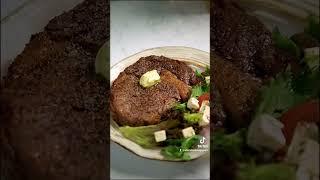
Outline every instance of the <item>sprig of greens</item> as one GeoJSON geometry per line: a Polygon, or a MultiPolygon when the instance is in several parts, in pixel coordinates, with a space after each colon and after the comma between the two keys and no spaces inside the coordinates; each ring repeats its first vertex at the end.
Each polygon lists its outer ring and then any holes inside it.
{"type": "Polygon", "coordinates": [[[268,85],[264,86],[261,90],[260,98],[260,102],[257,109],[256,108],[255,117],[264,113],[274,115],[272,116],[278,117],[285,111],[287,110],[294,105],[304,100],[304,97],[300,95],[295,94],[292,88],[291,87],[292,79],[292,75],[289,71],[285,71],[287,72],[280,73],[273,79],[272,79],[268,85]]]}
{"type": "Polygon", "coordinates": [[[200,113],[184,113],[183,118],[183,119],[189,123],[190,124],[195,124],[199,122],[200,120],[201,122],[202,116],[204,114],[200,113]]]}
{"type": "Polygon", "coordinates": [[[182,112],[186,112],[187,110],[187,106],[186,102],[182,103],[176,103],[174,107],[172,108],[175,110],[181,111],[182,112]]]}
{"type": "Polygon", "coordinates": [[[161,150],[161,154],[167,159],[179,159],[186,160],[186,161],[191,159],[190,155],[184,150],[186,150],[192,148],[199,142],[201,137],[199,135],[195,135],[193,136],[185,139],[173,141],[168,140],[169,142],[170,143],[175,145],[170,145],[166,147],[161,150]]]}
{"type": "Polygon", "coordinates": [[[208,66],[207,65],[204,73],[204,76],[210,76],[210,67],[208,66]]]}
{"type": "Polygon", "coordinates": [[[195,70],[195,75],[200,78],[203,79],[206,77],[204,76],[210,76],[210,67],[208,66],[207,65],[204,72],[201,72],[197,70],[195,70]]]}
{"type": "Polygon", "coordinates": [[[208,84],[205,84],[201,85],[197,85],[193,87],[192,88],[191,93],[191,97],[195,97],[196,98],[200,96],[205,93],[208,93],[209,91],[209,86],[208,84]]]}
{"type": "Polygon", "coordinates": [[[299,58],[301,55],[301,54],[300,50],[294,41],[293,41],[289,38],[281,34],[278,28],[279,27],[275,27],[272,33],[272,38],[275,44],[275,46],[279,48],[280,49],[286,50],[286,51],[299,58]]]}
{"type": "Polygon", "coordinates": [[[213,153],[217,153],[221,155],[227,156],[231,159],[238,160],[244,157],[242,152],[246,142],[246,131],[245,129],[241,129],[231,134],[227,134],[223,131],[219,131],[215,132],[211,138],[212,143],[211,147],[213,151],[213,153]]]}
{"type": "Polygon", "coordinates": [[[203,79],[204,78],[201,72],[197,70],[195,70],[195,75],[199,78],[203,79]]]}
{"type": "Polygon", "coordinates": [[[278,74],[276,77],[271,80],[269,84],[265,86],[261,89],[260,98],[260,102],[257,109],[256,108],[255,116],[265,113],[270,114],[277,118],[284,112],[290,108],[309,99],[313,98],[319,95],[320,89],[320,84],[319,80],[320,76],[319,68],[311,69],[307,68],[298,75],[293,75],[290,70],[289,66],[286,71],[278,74]]]}

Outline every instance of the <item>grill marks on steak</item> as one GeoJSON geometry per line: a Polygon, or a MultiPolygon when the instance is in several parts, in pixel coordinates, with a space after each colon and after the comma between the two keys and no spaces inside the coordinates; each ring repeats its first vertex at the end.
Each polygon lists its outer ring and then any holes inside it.
{"type": "Polygon", "coordinates": [[[137,126],[157,124],[161,121],[161,117],[167,113],[177,101],[188,98],[190,91],[190,86],[187,84],[197,81],[192,79],[195,75],[192,69],[184,63],[161,56],[150,56],[141,58],[134,64],[126,68],[113,83],[111,90],[111,109],[114,114],[113,115],[116,122],[121,125],[137,126]],[[156,85],[149,88],[143,88],[139,83],[140,78],[145,72],[156,69],[160,72],[161,81],[156,85]]]}
{"type": "Polygon", "coordinates": [[[48,28],[43,32],[34,35],[22,53],[18,56],[10,67],[1,94],[3,114],[1,112],[1,126],[8,135],[8,140],[15,152],[16,158],[19,162],[25,179],[71,180],[75,179],[107,179],[109,151],[107,147],[108,139],[109,110],[108,95],[108,82],[97,78],[94,69],[94,65],[97,48],[87,48],[85,41],[91,39],[100,47],[107,40],[106,23],[100,20],[106,18],[107,14],[106,7],[108,7],[107,1],[101,0],[87,0],[72,10],[56,18],[60,23],[51,20],[50,25],[56,24],[56,30],[48,28]],[[58,38],[53,37],[58,28],[62,34],[65,25],[60,24],[65,20],[69,22],[74,22],[81,19],[87,20],[73,26],[79,31],[70,31],[70,37],[62,36],[58,38]],[[96,31],[87,31],[90,29],[96,29],[96,31]],[[82,37],[82,41],[75,36],[82,37]]]}

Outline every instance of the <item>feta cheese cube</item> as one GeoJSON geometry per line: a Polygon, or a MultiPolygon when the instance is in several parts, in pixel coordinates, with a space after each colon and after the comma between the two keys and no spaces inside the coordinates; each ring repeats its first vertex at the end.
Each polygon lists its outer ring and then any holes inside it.
{"type": "Polygon", "coordinates": [[[210,124],[210,106],[207,106],[207,104],[204,108],[202,119],[200,120],[198,124],[200,125],[198,126],[205,126],[210,124]]]}
{"type": "Polygon", "coordinates": [[[205,82],[208,84],[210,84],[210,76],[206,76],[205,78],[205,82]]]}
{"type": "Polygon", "coordinates": [[[319,53],[320,47],[311,47],[313,48],[308,48],[304,49],[304,52],[306,57],[309,56],[319,56],[319,53]]]}
{"type": "Polygon", "coordinates": [[[286,141],[281,129],[284,125],[279,121],[271,116],[264,114],[266,115],[262,115],[257,118],[250,124],[248,134],[247,141],[248,139],[248,145],[257,150],[260,150],[267,149],[271,151],[276,151],[285,145],[286,141]]]}
{"type": "Polygon", "coordinates": [[[204,112],[206,106],[209,106],[209,101],[207,100],[203,100],[205,101],[202,101],[199,111],[200,113],[204,112]]]}
{"type": "Polygon", "coordinates": [[[195,98],[193,97],[189,99],[187,103],[187,107],[190,109],[195,109],[195,110],[199,109],[199,103],[198,105],[199,101],[195,98]]]}
{"type": "Polygon", "coordinates": [[[302,169],[303,168],[313,176],[315,175],[319,177],[319,143],[311,139],[307,139],[304,146],[302,154],[300,156],[299,161],[299,165],[302,169]]]}
{"type": "Polygon", "coordinates": [[[303,151],[304,145],[307,139],[317,139],[319,132],[318,134],[318,129],[316,124],[314,123],[298,123],[295,129],[293,137],[290,145],[287,152],[286,157],[286,161],[290,163],[297,164],[299,161],[300,156],[300,152],[303,151]]]}
{"type": "Polygon", "coordinates": [[[156,142],[161,142],[166,140],[166,131],[164,130],[160,130],[162,131],[158,131],[154,132],[154,134],[156,142]]]}
{"type": "Polygon", "coordinates": [[[311,176],[309,172],[308,172],[302,167],[298,167],[297,171],[296,172],[296,180],[311,180],[311,176]]]}
{"type": "Polygon", "coordinates": [[[195,131],[194,131],[193,127],[189,127],[182,130],[183,137],[184,136],[186,138],[190,137],[194,135],[195,135],[195,131]]]}

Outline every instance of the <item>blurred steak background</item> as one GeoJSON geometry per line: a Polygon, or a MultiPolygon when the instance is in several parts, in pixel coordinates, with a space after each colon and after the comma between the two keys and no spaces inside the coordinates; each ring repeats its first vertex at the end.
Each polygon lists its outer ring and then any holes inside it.
{"type": "MultiPolygon", "coordinates": [[[[255,17],[248,15],[242,8],[238,6],[237,1],[231,0],[211,0],[210,26],[211,60],[212,80],[221,94],[223,107],[226,112],[226,128],[231,131],[247,126],[250,122],[253,111],[257,101],[258,91],[260,87],[272,77],[286,68],[289,63],[293,67],[298,67],[297,59],[291,55],[276,48],[272,39],[271,32],[255,17]]],[[[215,165],[219,158],[218,156],[211,155],[211,162],[213,162],[213,168],[211,168],[211,178],[216,179],[234,179],[236,166],[232,159],[224,160],[226,166],[219,166],[215,165]]]]}
{"type": "Polygon", "coordinates": [[[22,53],[18,55],[9,68],[0,96],[1,104],[0,132],[1,169],[1,177],[7,180],[16,179],[66,180],[79,179],[105,179],[109,177],[108,171],[109,151],[107,144],[109,135],[108,128],[109,119],[108,106],[108,98],[109,82],[96,76],[94,69],[95,57],[99,49],[109,38],[109,2],[102,0],[86,0],[73,9],[51,20],[43,32],[33,35],[22,53]]]}
{"type": "Polygon", "coordinates": [[[297,58],[275,47],[274,43],[272,39],[271,33],[256,17],[248,15],[241,7],[239,7],[236,1],[228,0],[219,1],[215,0],[211,4],[211,16],[210,20],[211,26],[211,63],[214,83],[222,95],[223,103],[231,129],[242,127],[248,124],[250,120],[258,90],[264,82],[283,70],[290,64],[294,67],[298,67],[297,58]]]}

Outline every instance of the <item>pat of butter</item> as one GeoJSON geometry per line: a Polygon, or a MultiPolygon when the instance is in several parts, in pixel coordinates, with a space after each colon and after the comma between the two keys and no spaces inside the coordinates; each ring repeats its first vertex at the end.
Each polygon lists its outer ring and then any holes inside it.
{"type": "Polygon", "coordinates": [[[160,83],[160,76],[157,71],[158,70],[151,70],[153,71],[149,71],[142,75],[139,82],[141,86],[145,87],[146,88],[150,87],[158,83],[159,81],[160,83]]]}

